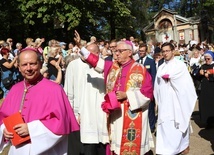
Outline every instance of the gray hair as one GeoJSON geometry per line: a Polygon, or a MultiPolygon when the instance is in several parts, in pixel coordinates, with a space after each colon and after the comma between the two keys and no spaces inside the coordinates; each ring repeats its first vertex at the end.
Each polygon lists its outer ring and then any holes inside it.
{"type": "Polygon", "coordinates": [[[133,47],[131,42],[126,40],[127,41],[121,41],[117,42],[117,45],[122,44],[123,44],[127,47],[125,48],[128,49],[132,51],[133,53],[133,47]]]}
{"type": "Polygon", "coordinates": [[[19,47],[23,45],[20,43],[16,43],[16,47],[19,47]]]}

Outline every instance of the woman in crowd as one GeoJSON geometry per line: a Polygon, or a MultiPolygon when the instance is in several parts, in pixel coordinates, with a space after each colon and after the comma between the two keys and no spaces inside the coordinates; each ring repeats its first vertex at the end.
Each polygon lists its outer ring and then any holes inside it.
{"type": "Polygon", "coordinates": [[[57,66],[60,65],[60,66],[63,65],[62,62],[62,55],[59,55],[60,49],[60,47],[50,47],[49,52],[48,62],[47,65],[48,71],[48,75],[49,79],[55,81],[57,77],[58,71],[57,66]]]}
{"type": "Polygon", "coordinates": [[[51,47],[56,47],[57,44],[58,46],[58,41],[54,39],[53,39],[48,42],[48,46],[45,47],[43,51],[44,64],[46,67],[48,60],[49,52],[51,47]]]}
{"type": "Polygon", "coordinates": [[[68,45],[67,55],[69,55],[73,53],[73,51],[74,45],[71,41],[68,45]]]}
{"type": "Polygon", "coordinates": [[[205,64],[202,65],[199,73],[201,77],[201,92],[199,98],[199,105],[200,115],[202,123],[206,123],[208,128],[212,127],[214,116],[213,109],[214,111],[214,97],[213,99],[214,91],[214,55],[212,51],[208,51],[204,53],[205,64]]]}
{"type": "MultiPolygon", "coordinates": [[[[55,80],[50,80],[56,83],[61,84],[62,80],[62,73],[61,68],[57,62],[55,65],[55,66],[57,70],[57,76],[55,80]]],[[[49,79],[48,72],[48,68],[47,67],[40,70],[41,73],[44,77],[49,79]]]]}
{"type": "Polygon", "coordinates": [[[111,55],[111,51],[109,49],[109,41],[104,41],[104,46],[101,50],[101,55],[104,60],[107,56],[111,55]]]}
{"type": "Polygon", "coordinates": [[[10,86],[3,85],[3,80],[8,77],[9,77],[13,76],[14,84],[16,79],[14,72],[17,67],[17,56],[11,61],[12,60],[8,59],[9,55],[10,52],[8,48],[5,48],[3,47],[0,52],[1,52],[2,58],[0,61],[1,73],[1,83],[0,85],[2,90],[4,94],[3,95],[3,99],[5,98],[8,92],[12,86],[12,82],[10,86]]]}
{"type": "Polygon", "coordinates": [[[200,59],[200,54],[198,49],[194,48],[192,51],[190,61],[190,67],[194,66],[192,65],[201,66],[200,59]]]}
{"type": "Polygon", "coordinates": [[[197,48],[193,48],[192,51],[191,55],[190,56],[190,64],[189,62],[191,77],[192,75],[193,80],[196,90],[198,97],[200,93],[200,78],[198,77],[198,73],[200,68],[202,64],[201,57],[199,50],[197,48]]]}
{"type": "Polygon", "coordinates": [[[36,47],[38,51],[42,54],[43,54],[43,52],[42,43],[46,40],[43,38],[37,38],[35,41],[35,47],[36,45],[35,49],[36,47]]]}

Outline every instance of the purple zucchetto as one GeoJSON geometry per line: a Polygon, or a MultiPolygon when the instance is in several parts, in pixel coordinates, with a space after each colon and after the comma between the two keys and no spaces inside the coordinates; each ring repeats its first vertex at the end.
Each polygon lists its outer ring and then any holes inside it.
{"type": "Polygon", "coordinates": [[[132,45],[131,41],[127,40],[125,40],[125,43],[128,44],[133,48],[133,43],[132,45]]]}
{"type": "Polygon", "coordinates": [[[25,48],[20,51],[20,53],[26,51],[32,51],[40,53],[39,52],[37,48],[35,48],[31,47],[27,47],[25,48]]]}

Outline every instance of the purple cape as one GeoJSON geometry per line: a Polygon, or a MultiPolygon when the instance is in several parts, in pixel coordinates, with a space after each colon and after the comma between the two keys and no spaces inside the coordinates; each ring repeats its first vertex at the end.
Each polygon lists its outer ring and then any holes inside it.
{"type": "MultiPolygon", "coordinates": [[[[59,135],[68,134],[73,131],[79,130],[79,126],[74,115],[73,110],[65,93],[61,86],[47,79],[43,78],[40,82],[30,88],[26,94],[22,111],[22,116],[26,123],[36,120],[40,120],[47,128],[55,134],[59,135]]],[[[0,124],[2,124],[2,119],[10,115],[19,111],[20,105],[22,100],[24,89],[24,81],[21,81],[12,87],[2,104],[0,108],[0,124]]]]}

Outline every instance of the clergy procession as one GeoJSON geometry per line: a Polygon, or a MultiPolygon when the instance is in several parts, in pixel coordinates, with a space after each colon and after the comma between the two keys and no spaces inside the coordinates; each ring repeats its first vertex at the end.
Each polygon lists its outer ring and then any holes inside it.
{"type": "Polygon", "coordinates": [[[78,32],[74,30],[74,39],[69,43],[53,39],[47,41],[43,38],[26,38],[24,43],[18,42],[14,45],[12,38],[0,41],[0,48],[1,88],[2,100],[0,104],[0,155],[8,155],[127,155],[169,155],[188,154],[190,150],[190,135],[194,132],[190,122],[196,103],[199,102],[200,121],[209,129],[214,127],[213,99],[214,89],[214,48],[213,44],[191,40],[186,44],[180,44],[173,40],[169,42],[146,42],[140,41],[132,36],[128,38],[120,38],[109,41],[97,40],[96,36],[88,37],[89,41],[83,40],[78,32]]]}

